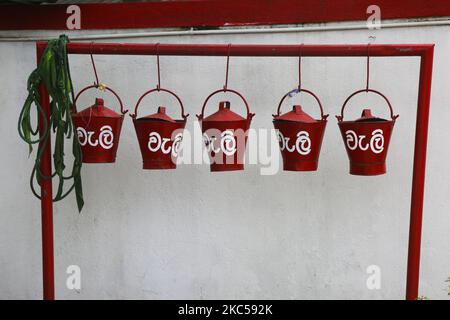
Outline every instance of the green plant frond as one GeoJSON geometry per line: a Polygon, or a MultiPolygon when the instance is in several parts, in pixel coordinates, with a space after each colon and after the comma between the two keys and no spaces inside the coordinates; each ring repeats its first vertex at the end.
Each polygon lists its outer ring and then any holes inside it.
{"type": "Polygon", "coordinates": [[[78,209],[81,213],[84,204],[81,179],[82,158],[80,145],[70,115],[74,97],[73,86],[71,79],[66,45],[69,41],[68,36],[62,35],[57,39],[49,41],[37,68],[30,75],[27,82],[28,94],[19,116],[18,126],[19,136],[28,144],[30,154],[32,150],[32,145],[39,143],[35,162],[30,179],[30,184],[33,194],[40,199],[39,193],[35,188],[35,183],[42,185],[42,181],[57,178],[58,184],[53,201],[58,201],[63,199],[75,189],[75,193],[78,209]],[[54,171],[49,177],[43,174],[40,167],[45,144],[50,143],[50,129],[55,133],[55,141],[53,151],[53,161],[54,171]],[[72,153],[75,160],[70,175],[65,174],[66,168],[65,162],[64,143],[66,139],[72,139],[72,153]],[[50,121],[49,123],[40,103],[39,85],[43,83],[50,98],[50,121]],[[33,128],[31,113],[33,106],[36,108],[38,117],[42,120],[42,135],[37,128],[33,128]],[[65,188],[65,183],[73,179],[73,183],[69,188],[65,188]]]}

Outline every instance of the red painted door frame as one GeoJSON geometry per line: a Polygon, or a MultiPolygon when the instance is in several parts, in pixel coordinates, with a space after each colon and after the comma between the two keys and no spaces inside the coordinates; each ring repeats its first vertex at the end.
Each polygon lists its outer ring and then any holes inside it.
{"type": "MultiPolygon", "coordinates": [[[[412,300],[418,298],[420,259],[422,220],[427,146],[428,128],[434,49],[434,45],[429,44],[419,45],[381,45],[375,44],[370,47],[371,56],[417,56],[421,57],[416,123],[410,218],[406,295],[406,299],[412,300]]],[[[199,45],[189,44],[134,44],[112,43],[84,43],[70,42],[67,46],[68,54],[144,55],[169,55],[202,56],[250,56],[278,57],[298,56],[300,49],[299,45],[234,45],[230,47],[226,44],[203,44],[199,45]]],[[[54,299],[53,220],[52,183],[42,183],[41,191],[43,266],[44,299],[54,299]]],[[[367,56],[367,45],[301,45],[302,55],[312,57],[367,56]]],[[[51,147],[49,142],[42,156],[41,162],[43,174],[50,175],[51,171],[51,147]]],[[[49,96],[41,85],[41,104],[48,118],[50,117],[49,96]]],[[[37,42],[37,61],[47,46],[46,42],[37,42]]],[[[39,129],[42,135],[43,126],[39,129]]]]}
{"type": "MultiPolygon", "coordinates": [[[[315,23],[366,20],[369,15],[366,9],[371,5],[376,4],[381,9],[381,19],[399,19],[437,17],[450,16],[450,7],[447,0],[377,0],[374,4],[374,0],[238,0],[176,0],[169,1],[138,3],[118,3],[78,4],[81,14],[81,30],[100,29],[172,28],[240,26],[315,23]]],[[[72,13],[67,11],[70,5],[0,5],[0,30],[67,30],[66,21],[72,13]]]]}

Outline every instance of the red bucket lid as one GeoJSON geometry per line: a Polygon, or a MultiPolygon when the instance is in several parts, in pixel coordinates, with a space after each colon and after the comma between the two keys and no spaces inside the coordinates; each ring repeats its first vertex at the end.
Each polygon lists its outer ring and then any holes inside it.
{"type": "Polygon", "coordinates": [[[158,109],[157,113],[152,114],[144,117],[139,118],[139,119],[152,120],[157,120],[170,122],[174,123],[177,121],[175,120],[166,114],[166,108],[162,106],[161,105],[158,109]]]}
{"type": "Polygon", "coordinates": [[[310,123],[316,122],[318,120],[316,120],[308,114],[301,109],[303,108],[299,105],[294,105],[292,110],[288,112],[274,118],[274,120],[280,120],[297,122],[310,123]]]}
{"type": "Polygon", "coordinates": [[[219,122],[228,121],[239,121],[246,120],[245,118],[234,112],[230,110],[230,102],[228,101],[223,101],[219,103],[219,110],[214,113],[203,119],[203,121],[221,121],[219,122]]]}
{"type": "Polygon", "coordinates": [[[88,117],[100,117],[119,118],[123,116],[105,106],[104,105],[104,100],[100,98],[96,98],[95,101],[94,105],[91,106],[73,115],[75,116],[88,117]]]}
{"type": "Polygon", "coordinates": [[[371,109],[363,109],[362,113],[360,118],[356,119],[355,122],[361,122],[378,121],[387,121],[386,119],[380,118],[373,115],[372,114],[371,109]]]}

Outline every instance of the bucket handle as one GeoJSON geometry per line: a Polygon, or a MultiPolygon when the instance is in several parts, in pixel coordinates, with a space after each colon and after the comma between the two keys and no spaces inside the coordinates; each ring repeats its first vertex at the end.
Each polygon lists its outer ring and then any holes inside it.
{"type": "Polygon", "coordinates": [[[344,119],[344,110],[349,100],[355,96],[356,95],[363,92],[371,92],[377,94],[383,98],[386,102],[390,110],[390,114],[392,121],[394,121],[400,116],[398,115],[394,115],[394,112],[391,104],[387,97],[385,95],[378,91],[373,89],[365,88],[367,89],[362,89],[355,92],[348,97],[345,101],[341,109],[341,115],[337,115],[336,117],[339,122],[342,122],[344,119]]]}
{"type": "MultiPolygon", "coordinates": [[[[312,92],[312,91],[305,89],[301,89],[299,90],[295,89],[298,93],[303,92],[308,94],[312,96],[316,101],[320,109],[321,114],[321,118],[322,120],[326,120],[329,115],[324,113],[323,107],[320,100],[317,95],[312,92]]],[[[280,116],[281,107],[284,101],[292,92],[292,90],[284,95],[279,103],[277,110],[277,114],[272,115],[273,117],[277,117],[280,116]]]]}
{"type": "Polygon", "coordinates": [[[162,91],[168,93],[177,99],[181,108],[181,115],[184,120],[189,116],[189,114],[185,115],[184,111],[184,107],[182,102],[180,98],[173,92],[167,89],[157,87],[146,92],[141,96],[137,102],[135,107],[134,114],[130,114],[130,115],[134,120],[137,116],[137,114],[138,108],[140,104],[144,97],[155,92],[158,92],[162,91]]]}
{"type": "Polygon", "coordinates": [[[241,98],[245,105],[247,113],[247,120],[250,120],[255,115],[254,113],[250,113],[250,110],[247,102],[243,95],[238,92],[238,91],[231,89],[227,88],[223,88],[215,91],[210,94],[206,99],[202,107],[201,114],[197,116],[198,120],[202,120],[204,117],[204,111],[207,104],[210,98],[218,93],[223,92],[229,92],[233,93],[241,98]]]}
{"type": "Polygon", "coordinates": [[[74,100],[72,108],[72,112],[75,113],[77,112],[76,103],[80,95],[86,91],[91,89],[94,88],[101,90],[105,90],[111,93],[115,96],[119,103],[120,107],[120,111],[123,115],[128,112],[128,110],[124,110],[123,104],[120,98],[116,92],[112,89],[104,85],[101,85],[96,84],[85,87],[81,90],[76,96],[74,100]]]}

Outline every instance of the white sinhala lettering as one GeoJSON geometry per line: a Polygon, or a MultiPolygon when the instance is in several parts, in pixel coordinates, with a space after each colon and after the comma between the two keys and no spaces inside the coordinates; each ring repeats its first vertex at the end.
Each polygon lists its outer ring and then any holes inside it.
{"type": "Polygon", "coordinates": [[[278,130],[277,131],[277,136],[279,143],[281,151],[283,151],[286,147],[286,142],[284,137],[282,133],[278,130]]]}
{"type": "Polygon", "coordinates": [[[221,133],[221,149],[225,155],[230,156],[234,154],[237,150],[236,145],[236,141],[234,137],[234,133],[230,130],[227,130],[221,133]]]}
{"type": "Polygon", "coordinates": [[[234,137],[234,133],[230,130],[226,130],[221,133],[219,142],[217,137],[213,136],[209,137],[206,132],[203,134],[203,138],[204,142],[206,148],[209,153],[214,153],[216,154],[222,152],[226,155],[230,156],[237,152],[237,145],[236,141],[234,137]],[[217,145],[217,147],[214,146],[217,145]]]}
{"type": "Polygon", "coordinates": [[[353,151],[358,148],[363,151],[371,150],[372,152],[377,154],[382,152],[384,149],[384,137],[382,129],[377,129],[372,132],[370,140],[369,139],[368,143],[365,135],[357,135],[353,130],[349,130],[345,132],[346,138],[346,144],[349,149],[353,151]]]}
{"type": "Polygon", "coordinates": [[[351,130],[349,130],[345,132],[346,138],[346,143],[347,147],[351,150],[355,150],[358,146],[358,138],[355,132],[351,130]]]}
{"type": "Polygon", "coordinates": [[[170,144],[171,140],[170,138],[162,138],[158,132],[151,132],[149,135],[148,145],[148,149],[152,152],[158,152],[160,149],[163,154],[167,154],[171,153],[175,156],[179,154],[180,144],[182,140],[182,133],[178,133],[175,137],[172,144],[170,144]]]}
{"type": "Polygon", "coordinates": [[[112,148],[114,140],[114,136],[112,131],[112,127],[107,125],[106,125],[102,127],[101,127],[98,141],[99,141],[100,146],[105,149],[108,149],[112,148]]]}
{"type": "Polygon", "coordinates": [[[295,144],[291,145],[289,144],[290,138],[288,137],[284,137],[284,136],[279,130],[278,132],[278,139],[280,146],[281,151],[287,150],[287,151],[291,153],[295,151],[301,155],[308,155],[311,151],[311,140],[309,136],[309,133],[305,131],[300,131],[296,134],[297,138],[295,142],[295,144]]]}
{"type": "Polygon", "coordinates": [[[80,145],[83,146],[85,146],[87,143],[87,134],[86,130],[82,127],[78,127],[77,129],[77,133],[80,145]]]}
{"type": "Polygon", "coordinates": [[[79,140],[81,146],[85,146],[88,145],[94,147],[100,145],[104,149],[108,149],[112,148],[114,141],[114,137],[111,126],[106,125],[101,127],[98,139],[94,138],[95,131],[86,131],[86,129],[82,127],[77,127],[77,133],[79,140]]]}
{"type": "Polygon", "coordinates": [[[370,142],[370,147],[373,152],[377,154],[382,152],[384,149],[384,137],[383,132],[381,129],[377,129],[372,132],[372,136],[370,142]]]}
{"type": "Polygon", "coordinates": [[[172,146],[172,156],[177,157],[179,154],[181,150],[182,146],[183,135],[182,133],[178,133],[175,137],[172,146]]]}
{"type": "Polygon", "coordinates": [[[299,131],[297,135],[296,145],[296,149],[298,153],[302,155],[306,155],[310,153],[311,151],[311,140],[309,136],[309,133],[305,131],[299,131]]]}
{"type": "Polygon", "coordinates": [[[159,150],[161,146],[161,136],[156,132],[151,132],[149,135],[148,148],[151,152],[155,152],[159,150]]]}

